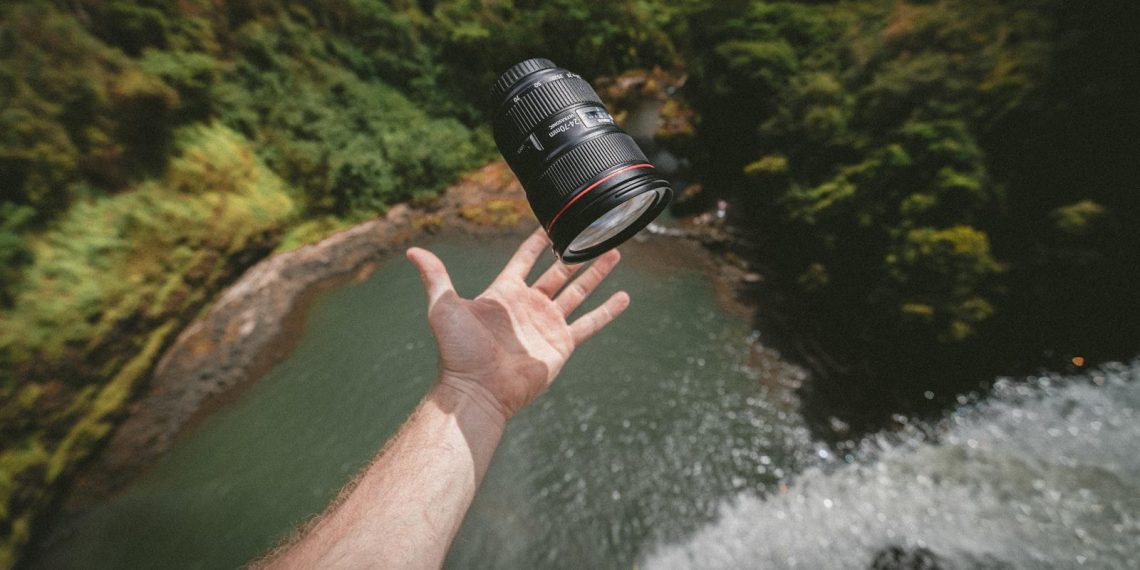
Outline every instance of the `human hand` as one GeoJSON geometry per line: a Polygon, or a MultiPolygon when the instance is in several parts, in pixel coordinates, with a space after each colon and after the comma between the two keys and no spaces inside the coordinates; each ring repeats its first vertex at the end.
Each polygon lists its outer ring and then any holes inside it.
{"type": "Polygon", "coordinates": [[[570,284],[565,285],[583,265],[570,266],[557,261],[529,287],[525,279],[539,256],[550,243],[541,228],[524,241],[499,275],[485,291],[474,299],[463,299],[456,292],[444,265],[435,255],[421,248],[410,248],[406,255],[418,269],[427,293],[429,322],[438,345],[440,357],[440,383],[471,396],[505,421],[548,388],[576,347],[608,324],[628,307],[630,300],[626,292],[617,292],[601,305],[569,324],[567,318],[593,291],[618,263],[620,256],[616,249],[604,254],[570,284]]]}

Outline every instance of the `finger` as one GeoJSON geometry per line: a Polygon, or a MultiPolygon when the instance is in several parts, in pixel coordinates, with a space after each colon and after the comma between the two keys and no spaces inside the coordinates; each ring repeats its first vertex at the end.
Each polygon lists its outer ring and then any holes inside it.
{"type": "Polygon", "coordinates": [[[617,264],[620,259],[620,255],[617,250],[611,250],[597,259],[589,268],[561,291],[555,300],[564,315],[570,315],[594,290],[612,270],[617,264]]]}
{"type": "Polygon", "coordinates": [[[507,278],[516,278],[524,281],[535,262],[550,242],[541,226],[533,232],[520,246],[499,275],[498,279],[507,278]]]}
{"type": "Polygon", "coordinates": [[[621,291],[611,296],[606,302],[577,319],[570,326],[570,331],[576,346],[580,344],[601,330],[623,312],[630,305],[630,299],[627,293],[621,291]]]}
{"type": "Polygon", "coordinates": [[[421,248],[413,247],[406,251],[407,258],[417,267],[427,295],[429,308],[447,292],[453,292],[454,288],[448,273],[442,261],[436,256],[430,252],[421,248]]]}
{"type": "Polygon", "coordinates": [[[568,265],[556,260],[540,277],[532,287],[541,292],[547,296],[552,297],[565,285],[569,278],[581,268],[583,264],[568,265]]]}

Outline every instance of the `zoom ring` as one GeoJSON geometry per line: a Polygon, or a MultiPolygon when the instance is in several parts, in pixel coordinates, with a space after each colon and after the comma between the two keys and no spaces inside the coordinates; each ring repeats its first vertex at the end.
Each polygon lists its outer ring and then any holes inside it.
{"type": "Polygon", "coordinates": [[[585,141],[555,160],[540,178],[537,187],[553,189],[562,198],[569,196],[586,183],[594,179],[602,172],[612,167],[632,162],[649,162],[644,154],[630,136],[622,132],[610,132],[601,136],[585,141]]]}
{"type": "Polygon", "coordinates": [[[497,100],[505,93],[520,79],[525,76],[540,70],[550,68],[554,68],[555,64],[549,60],[544,58],[532,58],[519,63],[513,66],[501,75],[493,86],[491,92],[492,98],[497,100]]]}
{"type": "Polygon", "coordinates": [[[529,92],[509,108],[508,115],[515,129],[515,135],[520,139],[528,136],[535,127],[555,113],[575,104],[587,102],[602,104],[600,99],[588,82],[578,77],[571,77],[549,82],[529,92]]]}

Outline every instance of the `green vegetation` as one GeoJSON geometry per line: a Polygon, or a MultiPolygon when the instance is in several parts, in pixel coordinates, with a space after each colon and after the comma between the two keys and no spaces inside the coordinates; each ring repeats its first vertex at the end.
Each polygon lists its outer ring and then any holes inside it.
{"type": "Polygon", "coordinates": [[[0,504],[5,505],[4,518],[13,529],[6,553],[25,539],[30,515],[50,498],[46,490],[94,450],[108,433],[164,345],[210,296],[252,261],[272,249],[283,227],[297,215],[294,203],[281,179],[262,164],[244,139],[220,125],[185,127],[174,136],[176,151],[163,177],[147,180],[115,194],[76,202],[44,232],[27,239],[34,261],[25,271],[12,308],[0,314],[0,367],[4,372],[0,428],[5,446],[0,453],[0,504]]]}
{"type": "Polygon", "coordinates": [[[0,340],[0,568],[12,567],[39,514],[79,463],[99,447],[162,350],[185,323],[242,270],[272,251],[290,249],[383,211],[393,203],[431,196],[465,171],[495,156],[482,114],[484,89],[502,68],[536,52],[581,69],[609,72],[677,56],[658,23],[669,17],[650,2],[584,4],[568,1],[512,6],[507,3],[245,0],[227,2],[134,0],[58,2],[31,0],[0,5],[0,340]]]}
{"type": "Polygon", "coordinates": [[[772,274],[761,296],[788,298],[784,311],[796,322],[789,334],[814,338],[835,364],[830,371],[865,377],[865,382],[816,383],[815,393],[829,392],[837,408],[882,409],[881,397],[933,390],[939,403],[975,386],[972,382],[1014,366],[1061,365],[1074,355],[1108,359],[1132,356],[1140,339],[1140,304],[1132,291],[1140,275],[1137,184],[1140,180],[1140,106],[1123,79],[1140,71],[1140,55],[1128,24],[1139,16],[1135,3],[1111,2],[1091,4],[1059,0],[1001,3],[974,0],[841,2],[837,3],[751,2],[740,0],[691,6],[686,54],[691,78],[686,94],[697,113],[696,138],[675,145],[693,159],[704,186],[734,205],[736,224],[756,246],[753,257],[772,274]],[[940,387],[934,376],[958,377],[957,385],[940,387]]]}
{"type": "MultiPolygon", "coordinates": [[[[658,67],[689,76],[681,97],[666,101],[664,139],[690,160],[705,190],[696,199],[727,198],[733,223],[756,248],[747,253],[768,273],[761,296],[782,299],[795,335],[808,335],[838,362],[832,369],[911,379],[940,369],[959,378],[982,376],[1012,364],[1036,365],[1041,354],[1110,357],[1136,350],[1140,319],[1138,206],[1140,101],[1123,88],[1140,63],[1133,31],[1136,3],[1052,0],[1000,3],[977,0],[786,2],[689,0],[553,1],[207,0],[28,0],[0,5],[0,537],[0,567],[10,566],[59,484],[101,443],[168,340],[239,272],[271,251],[294,248],[407,200],[431,196],[464,171],[494,156],[483,113],[485,88],[505,66],[538,54],[592,77],[658,67]]],[[[818,382],[850,407],[882,407],[882,385],[818,382]]],[[[470,216],[514,217],[514,206],[494,205],[470,216]]],[[[937,389],[938,402],[964,388],[937,389]]]]}

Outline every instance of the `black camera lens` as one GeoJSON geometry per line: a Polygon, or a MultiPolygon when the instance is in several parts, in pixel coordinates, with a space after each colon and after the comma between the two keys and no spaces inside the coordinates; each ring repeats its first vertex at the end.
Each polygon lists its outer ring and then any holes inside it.
{"type": "Polygon", "coordinates": [[[525,60],[504,72],[490,91],[494,108],[494,137],[499,150],[524,187],[531,207],[552,241],[555,254],[567,264],[587,261],[619,245],[649,224],[668,205],[673,192],[632,138],[617,126],[589,82],[543,58],[525,60]]]}

